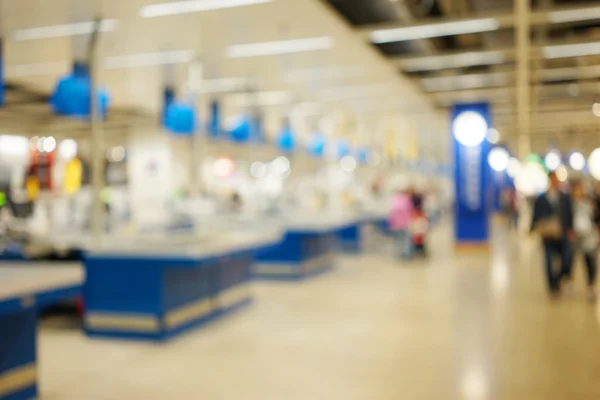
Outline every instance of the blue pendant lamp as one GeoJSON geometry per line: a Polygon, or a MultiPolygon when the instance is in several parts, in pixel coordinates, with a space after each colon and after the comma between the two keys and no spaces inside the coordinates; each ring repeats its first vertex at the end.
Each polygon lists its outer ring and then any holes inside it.
{"type": "MultiPolygon", "coordinates": [[[[50,99],[51,107],[54,113],[69,117],[81,119],[89,119],[91,112],[90,96],[91,90],[91,80],[89,74],[89,70],[86,64],[81,62],[74,62],[72,73],[61,78],[58,83],[50,99]]],[[[102,89],[97,89],[95,93],[100,114],[105,119],[109,104],[109,96],[106,90],[102,89]]]]}
{"type": "Polygon", "coordinates": [[[369,154],[370,152],[368,148],[362,147],[364,148],[360,148],[357,152],[357,157],[356,157],[359,164],[365,164],[368,162],[369,154]]]}
{"type": "Polygon", "coordinates": [[[195,105],[190,101],[188,102],[176,100],[176,93],[174,89],[170,87],[166,87],[163,93],[163,127],[168,131],[177,135],[184,136],[190,136],[194,134],[197,125],[197,121],[195,105]]]}
{"type": "Polygon", "coordinates": [[[289,153],[294,151],[296,146],[296,139],[294,134],[289,123],[290,122],[285,122],[283,128],[279,134],[277,138],[277,146],[280,150],[284,152],[289,153]]]}
{"type": "Polygon", "coordinates": [[[236,118],[235,122],[234,122],[232,127],[229,131],[229,137],[233,142],[238,143],[247,143],[251,140],[252,134],[252,128],[250,120],[247,116],[243,115],[236,118]]]}
{"type": "Polygon", "coordinates": [[[346,140],[342,139],[338,139],[335,144],[335,154],[338,159],[340,159],[344,157],[349,155],[351,151],[349,143],[346,140]]]}
{"type": "Polygon", "coordinates": [[[308,144],[307,150],[310,155],[314,157],[319,158],[323,157],[325,151],[326,145],[326,139],[323,135],[319,133],[315,133],[311,138],[308,144]]]}

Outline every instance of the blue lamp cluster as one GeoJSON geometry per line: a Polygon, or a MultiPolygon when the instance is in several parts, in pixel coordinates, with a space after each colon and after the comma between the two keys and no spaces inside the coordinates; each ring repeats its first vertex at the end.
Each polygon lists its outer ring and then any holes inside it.
{"type": "MultiPolygon", "coordinates": [[[[88,68],[84,63],[76,62],[74,64],[72,73],[61,78],[58,82],[49,102],[54,113],[72,118],[85,119],[89,119],[91,112],[91,81],[88,68]]],[[[105,118],[107,113],[110,100],[107,90],[102,89],[98,89],[94,92],[97,97],[97,102],[101,116],[105,118]]]]}

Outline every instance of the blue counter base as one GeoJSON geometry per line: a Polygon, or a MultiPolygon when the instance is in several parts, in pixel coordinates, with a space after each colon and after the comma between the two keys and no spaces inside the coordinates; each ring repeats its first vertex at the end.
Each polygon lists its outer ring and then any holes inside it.
{"type": "Polygon", "coordinates": [[[248,284],[251,278],[250,268],[253,258],[251,251],[212,258],[199,259],[191,258],[126,258],[119,256],[90,258],[85,261],[87,277],[84,293],[86,307],[85,330],[88,335],[95,337],[164,341],[171,339],[186,331],[203,325],[228,314],[244,305],[250,304],[252,298],[248,284]]]}
{"type": "Polygon", "coordinates": [[[36,372],[36,347],[37,313],[34,308],[23,308],[8,314],[0,315],[0,400],[22,400],[31,399],[37,397],[36,372]]]}
{"type": "Polygon", "coordinates": [[[334,266],[334,254],[328,254],[300,263],[273,263],[263,262],[257,263],[252,266],[252,270],[255,278],[271,280],[287,280],[292,281],[305,279],[318,276],[331,270],[334,266]]]}

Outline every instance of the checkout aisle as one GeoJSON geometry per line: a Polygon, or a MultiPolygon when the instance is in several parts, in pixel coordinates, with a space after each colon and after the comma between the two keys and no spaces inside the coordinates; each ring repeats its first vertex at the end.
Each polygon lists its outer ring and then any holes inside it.
{"type": "Polygon", "coordinates": [[[255,301],[252,307],[165,344],[90,339],[61,319],[44,321],[39,337],[41,398],[45,400],[103,400],[123,398],[166,399],[254,399],[269,400],[319,398],[372,399],[533,399],[598,398],[600,387],[595,373],[600,365],[595,357],[599,350],[597,312],[580,297],[550,305],[545,296],[541,266],[533,244],[528,243],[521,257],[505,258],[519,248],[501,235],[494,238],[494,257],[451,254],[449,226],[442,226],[433,234],[431,259],[404,265],[384,254],[340,256],[336,270],[313,279],[296,282],[256,281],[251,285],[255,301]],[[568,365],[570,374],[562,373],[568,365]]]}

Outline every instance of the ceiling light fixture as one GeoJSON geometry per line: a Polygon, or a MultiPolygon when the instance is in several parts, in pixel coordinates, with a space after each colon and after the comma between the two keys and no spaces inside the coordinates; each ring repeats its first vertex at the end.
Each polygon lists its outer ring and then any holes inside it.
{"type": "Polygon", "coordinates": [[[573,44],[559,45],[547,46],[543,47],[543,54],[546,59],[550,59],[565,58],[587,56],[600,54],[600,42],[593,42],[589,43],[573,44]]]}
{"type": "Polygon", "coordinates": [[[193,50],[176,50],[178,51],[173,51],[149,53],[144,53],[128,55],[106,57],[104,60],[104,66],[108,69],[121,69],[145,67],[187,63],[191,62],[194,58],[194,54],[193,50]]]}
{"type": "Polygon", "coordinates": [[[240,58],[277,55],[324,50],[332,48],[335,44],[333,37],[316,37],[291,40],[234,45],[228,48],[226,53],[229,58],[240,58]]]}
{"type": "Polygon", "coordinates": [[[473,52],[424,57],[402,60],[401,64],[404,70],[408,72],[426,71],[474,66],[481,65],[492,65],[501,64],[507,61],[503,51],[484,51],[482,52],[473,52]]]}
{"type": "Polygon", "coordinates": [[[582,21],[591,20],[600,18],[600,7],[589,7],[586,8],[571,10],[553,11],[548,13],[548,20],[552,23],[560,23],[582,21]]]}
{"type": "Polygon", "coordinates": [[[360,77],[365,74],[366,68],[361,65],[354,65],[350,66],[334,66],[318,68],[309,68],[292,70],[285,72],[283,78],[286,82],[291,83],[314,82],[325,80],[337,80],[360,77]]]}
{"type": "Polygon", "coordinates": [[[484,18],[480,19],[475,19],[467,21],[461,21],[431,24],[409,27],[380,30],[376,30],[370,33],[370,38],[372,42],[378,44],[402,41],[416,40],[455,35],[485,32],[498,30],[500,26],[499,21],[493,18],[484,18]]]}
{"type": "MultiPolygon", "coordinates": [[[[83,22],[34,28],[16,30],[12,32],[12,39],[15,41],[22,41],[46,39],[90,34],[93,32],[95,25],[95,21],[86,21],[88,22],[83,22]]],[[[108,19],[100,22],[99,32],[111,32],[116,30],[118,23],[116,19],[108,19]]]]}
{"type": "Polygon", "coordinates": [[[179,1],[163,3],[159,3],[142,7],[140,11],[140,16],[147,18],[159,17],[209,11],[221,9],[233,8],[268,3],[272,2],[272,0],[185,0],[183,1],[179,1]]]}
{"type": "Polygon", "coordinates": [[[40,63],[36,63],[15,65],[9,65],[5,67],[5,76],[9,78],[17,78],[37,76],[57,75],[58,74],[66,73],[72,66],[69,62],[44,62],[40,63]]]}
{"type": "Polygon", "coordinates": [[[248,78],[237,77],[235,78],[224,78],[205,80],[199,81],[192,86],[192,89],[197,90],[202,93],[215,93],[236,92],[247,91],[252,88],[257,86],[255,80],[248,78]]]}

